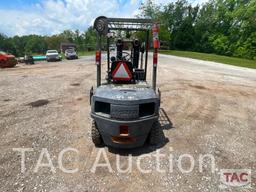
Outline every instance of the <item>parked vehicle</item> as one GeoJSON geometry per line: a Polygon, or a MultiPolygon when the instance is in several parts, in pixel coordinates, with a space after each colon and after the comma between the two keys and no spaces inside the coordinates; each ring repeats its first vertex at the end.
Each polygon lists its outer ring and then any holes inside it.
{"type": "Polygon", "coordinates": [[[58,52],[57,50],[47,50],[46,54],[46,58],[47,62],[52,61],[61,61],[62,57],[61,56],[58,52]]]}
{"type": "Polygon", "coordinates": [[[73,48],[69,48],[71,49],[66,49],[65,51],[65,55],[66,59],[78,59],[78,56],[76,52],[73,48]]]}
{"type": "Polygon", "coordinates": [[[17,61],[15,58],[15,56],[4,52],[0,52],[0,68],[11,67],[15,67],[18,62],[17,61]]]}
{"type": "Polygon", "coordinates": [[[24,62],[24,57],[19,57],[17,58],[16,58],[18,63],[24,63],[25,61],[24,62]]]}
{"type": "Polygon", "coordinates": [[[25,64],[29,65],[27,64],[33,65],[34,64],[34,60],[32,55],[26,55],[25,54],[24,59],[25,64]]]}

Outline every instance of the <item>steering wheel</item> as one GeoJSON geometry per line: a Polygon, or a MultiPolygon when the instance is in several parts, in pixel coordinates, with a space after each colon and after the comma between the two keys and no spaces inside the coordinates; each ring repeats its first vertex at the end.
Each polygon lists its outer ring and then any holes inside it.
{"type": "Polygon", "coordinates": [[[127,52],[122,52],[123,56],[122,56],[124,60],[129,61],[131,61],[131,54],[127,52]]]}

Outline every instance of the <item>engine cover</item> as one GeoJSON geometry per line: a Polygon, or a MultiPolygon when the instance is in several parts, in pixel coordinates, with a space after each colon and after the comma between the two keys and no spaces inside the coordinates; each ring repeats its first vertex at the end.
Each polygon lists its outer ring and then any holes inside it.
{"type": "Polygon", "coordinates": [[[110,112],[111,118],[113,118],[123,120],[128,120],[137,119],[139,116],[139,105],[117,105],[113,104],[112,103],[110,112]]]}

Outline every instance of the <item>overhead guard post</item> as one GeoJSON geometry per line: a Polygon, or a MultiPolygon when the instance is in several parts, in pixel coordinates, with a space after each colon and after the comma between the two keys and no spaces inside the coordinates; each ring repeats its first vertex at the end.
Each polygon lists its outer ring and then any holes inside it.
{"type": "Polygon", "coordinates": [[[154,90],[156,90],[156,85],[157,71],[158,55],[159,41],[158,32],[159,34],[159,29],[158,24],[154,24],[152,28],[153,36],[153,46],[154,50],[153,55],[153,70],[152,85],[154,90]]]}
{"type": "Polygon", "coordinates": [[[96,58],[97,74],[97,86],[98,88],[101,84],[101,35],[97,33],[97,43],[96,54],[96,58]]]}

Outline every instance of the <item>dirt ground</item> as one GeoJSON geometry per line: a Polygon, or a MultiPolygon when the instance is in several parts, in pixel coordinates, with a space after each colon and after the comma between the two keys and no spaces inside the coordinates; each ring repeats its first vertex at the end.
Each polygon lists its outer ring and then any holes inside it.
{"type": "MultiPolygon", "coordinates": [[[[0,191],[48,191],[55,192],[112,191],[251,191],[256,191],[256,178],[255,174],[256,164],[256,70],[179,57],[160,55],[158,73],[158,86],[162,93],[162,99],[160,115],[160,121],[166,138],[164,144],[157,146],[145,146],[141,148],[130,150],[116,150],[105,147],[101,148],[95,148],[90,137],[90,120],[89,89],[96,84],[96,68],[94,64],[94,56],[83,57],[77,60],[48,63],[40,62],[35,65],[19,65],[13,69],[0,69],[0,191]],[[232,187],[224,189],[221,184],[219,172],[222,169],[252,169],[251,188],[232,187]],[[178,165],[179,159],[183,154],[189,154],[196,160],[193,170],[189,173],[182,173],[178,165]],[[112,171],[105,167],[98,167],[94,173],[92,169],[98,155],[101,151],[106,152],[112,171]],[[63,156],[63,166],[70,170],[77,169],[76,173],[66,173],[61,170],[58,161],[59,153],[68,147],[76,149],[78,153],[70,151],[63,156]],[[210,162],[204,164],[202,172],[200,171],[199,161],[200,155],[211,154],[216,162],[213,171],[210,162]],[[48,150],[49,158],[44,156],[43,163],[52,162],[54,170],[47,167],[40,167],[38,171],[34,171],[43,150],[48,150]],[[25,155],[25,171],[21,173],[21,153],[13,150],[16,148],[32,148],[25,155]],[[153,157],[157,150],[166,155],[160,159],[162,172],[156,171],[156,161],[153,157]],[[131,156],[132,170],[124,174],[117,171],[118,156],[121,160],[121,168],[126,169],[131,156]],[[142,173],[138,168],[138,159],[142,168],[150,172],[142,173]]],[[[181,166],[187,170],[191,167],[191,162],[184,158],[181,166]]],[[[106,68],[105,63],[102,70],[102,78],[106,68]]],[[[102,157],[100,162],[107,162],[102,157]]],[[[151,72],[148,75],[150,83],[151,72]]]]}

